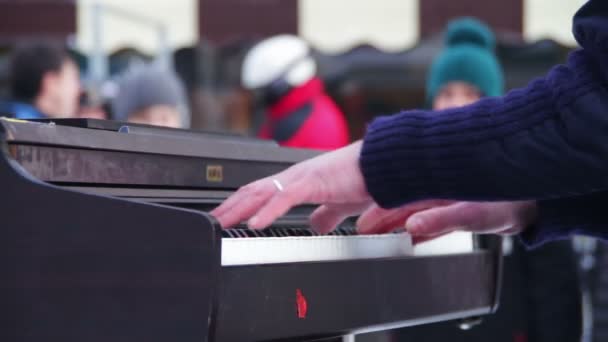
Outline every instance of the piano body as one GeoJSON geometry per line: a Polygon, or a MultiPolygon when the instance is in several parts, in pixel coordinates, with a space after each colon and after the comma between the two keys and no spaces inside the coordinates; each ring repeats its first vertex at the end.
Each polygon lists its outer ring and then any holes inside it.
{"type": "Polygon", "coordinates": [[[359,237],[348,220],[329,236],[318,236],[306,227],[311,207],[297,207],[266,231],[251,231],[243,227],[224,231],[207,212],[240,186],[314,155],[312,151],[284,149],[273,143],[228,135],[206,134],[92,120],[59,120],[52,122],[27,122],[0,118],[0,190],[0,269],[2,276],[1,341],[247,341],[312,340],[451,319],[465,319],[491,313],[497,305],[501,259],[499,238],[477,238],[466,250],[412,249],[406,233],[359,237]]]}

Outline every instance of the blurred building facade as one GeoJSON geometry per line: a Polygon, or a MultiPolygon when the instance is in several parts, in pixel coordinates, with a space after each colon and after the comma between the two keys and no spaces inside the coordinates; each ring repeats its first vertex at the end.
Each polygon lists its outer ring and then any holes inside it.
{"type": "Polygon", "coordinates": [[[511,1],[491,0],[484,1],[468,0],[379,0],[375,1],[357,0],[185,0],[27,0],[0,1],[0,43],[5,44],[32,37],[44,36],[57,39],[73,38],[75,46],[87,52],[93,44],[91,6],[96,3],[120,11],[125,15],[108,12],[104,16],[104,50],[111,51],[128,46],[153,54],[158,45],[151,29],[137,18],[147,18],[167,27],[169,44],[173,49],[191,45],[202,39],[217,43],[224,43],[245,37],[260,38],[279,33],[299,33],[318,48],[327,52],[343,51],[363,43],[373,45],[386,50],[401,50],[415,45],[419,39],[439,31],[450,18],[466,15],[479,17],[499,32],[507,32],[524,40],[553,39],[565,45],[574,44],[570,29],[570,17],[585,0],[515,0],[511,1]]]}
{"type": "Polygon", "coordinates": [[[0,97],[5,95],[6,74],[5,65],[7,53],[14,44],[24,40],[45,38],[64,41],[72,48],[81,68],[85,84],[95,78],[98,64],[92,64],[91,53],[96,51],[105,55],[104,77],[115,75],[128,67],[133,60],[151,60],[165,49],[187,88],[192,115],[192,128],[219,129],[250,133],[255,131],[257,120],[248,94],[239,87],[241,61],[247,49],[260,39],[280,33],[297,33],[312,43],[319,63],[320,75],[326,82],[331,94],[349,118],[352,138],[360,137],[367,122],[375,115],[392,113],[401,109],[424,106],[424,80],[429,61],[443,44],[438,34],[450,19],[461,16],[476,16],[494,28],[498,37],[497,53],[506,70],[508,88],[524,85],[530,78],[543,74],[551,64],[563,62],[566,53],[576,45],[570,32],[571,16],[584,0],[376,0],[128,0],[0,0],[0,97]],[[95,16],[95,3],[101,10],[101,15],[95,16]],[[96,26],[102,38],[93,33],[96,26]]]}

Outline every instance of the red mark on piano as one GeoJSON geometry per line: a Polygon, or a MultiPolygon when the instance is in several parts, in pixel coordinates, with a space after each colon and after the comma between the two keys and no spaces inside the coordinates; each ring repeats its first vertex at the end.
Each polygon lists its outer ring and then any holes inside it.
{"type": "Polygon", "coordinates": [[[298,318],[303,319],[305,319],[307,314],[307,301],[301,290],[302,289],[296,289],[296,304],[297,314],[298,318]]]}

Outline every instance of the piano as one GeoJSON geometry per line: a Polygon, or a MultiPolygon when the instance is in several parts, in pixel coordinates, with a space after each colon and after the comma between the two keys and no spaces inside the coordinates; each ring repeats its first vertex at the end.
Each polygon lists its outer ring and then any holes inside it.
{"type": "Polygon", "coordinates": [[[440,241],[413,247],[406,232],[382,235],[357,235],[352,219],[344,222],[332,234],[320,236],[308,228],[307,216],[313,208],[309,206],[295,208],[265,231],[252,231],[243,226],[224,231],[208,212],[239,187],[251,181],[277,172],[292,164],[317,154],[313,151],[282,148],[271,142],[231,135],[186,131],[87,119],[26,121],[0,118],[0,270],[2,276],[1,341],[223,341],[309,341],[446,320],[473,322],[496,309],[501,273],[500,238],[460,235],[460,243],[444,244],[440,241]]]}

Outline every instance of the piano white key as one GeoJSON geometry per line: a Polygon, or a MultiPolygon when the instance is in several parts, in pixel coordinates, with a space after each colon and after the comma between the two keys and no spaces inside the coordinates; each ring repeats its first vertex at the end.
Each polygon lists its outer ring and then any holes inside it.
{"type": "Polygon", "coordinates": [[[371,235],[337,236],[305,236],[281,237],[229,238],[222,239],[222,266],[316,261],[343,260],[363,259],[408,256],[418,256],[463,253],[470,252],[474,250],[472,233],[456,232],[434,240],[413,246],[409,234],[405,233],[397,234],[371,235]]]}
{"type": "Polygon", "coordinates": [[[252,238],[222,238],[222,266],[258,264],[318,261],[363,259],[407,256],[413,253],[411,239],[409,234],[401,234],[369,235],[341,236],[260,237],[252,238]]]}
{"type": "Polygon", "coordinates": [[[444,236],[422,243],[415,245],[413,249],[415,257],[417,256],[447,254],[464,253],[472,252],[474,248],[473,234],[468,232],[454,232],[444,236]]]}

